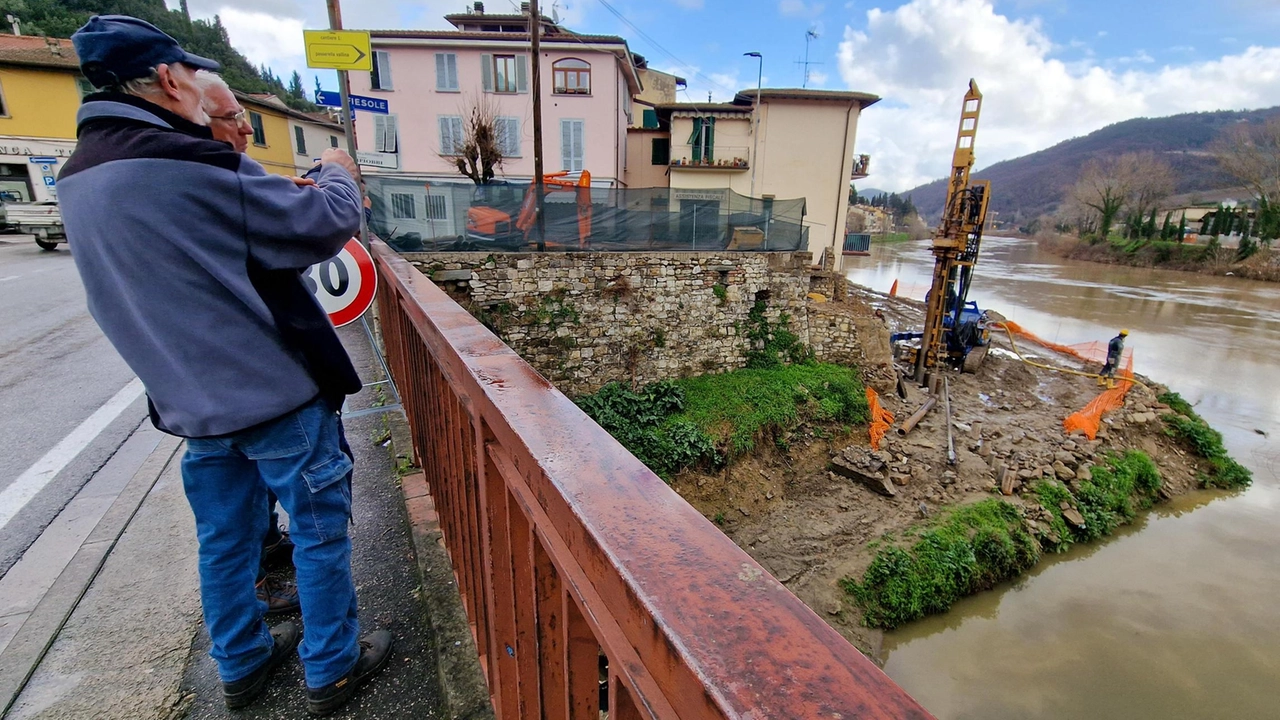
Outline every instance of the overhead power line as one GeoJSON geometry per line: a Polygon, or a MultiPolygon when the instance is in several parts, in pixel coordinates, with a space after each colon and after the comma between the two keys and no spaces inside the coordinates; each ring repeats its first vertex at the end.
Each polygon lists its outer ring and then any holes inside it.
{"type": "Polygon", "coordinates": [[[675,55],[633,23],[622,13],[614,7],[606,0],[598,0],[602,6],[638,35],[664,54],[677,64],[685,68],[691,74],[701,79],[705,82],[731,94],[736,94],[737,88],[729,88],[703,74],[694,66],[686,62],[675,55]]]}

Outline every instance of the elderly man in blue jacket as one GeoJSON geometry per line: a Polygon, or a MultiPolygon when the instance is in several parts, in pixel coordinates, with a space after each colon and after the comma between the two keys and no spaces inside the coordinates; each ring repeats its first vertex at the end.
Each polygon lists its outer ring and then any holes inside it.
{"type": "Polygon", "coordinates": [[[257,162],[212,138],[195,73],[219,68],[216,62],[185,52],[172,38],[146,22],[126,16],[93,17],[72,37],[86,79],[105,91],[87,97],[78,114],[78,147],[62,171],[59,186],[63,217],[92,316],[147,389],[153,423],[162,430],[188,439],[182,466],[184,488],[196,520],[203,613],[229,708],[245,707],[260,694],[271,671],[297,647],[305,669],[309,712],[332,713],[390,657],[391,636],[383,630],[360,639],[348,533],[352,465],[337,412],[345,395],[359,391],[360,382],[328,319],[301,281],[303,270],[336,254],[358,228],[361,208],[354,161],[342,150],[326,150],[307,187],[266,173],[257,162]],[[269,488],[290,515],[305,638],[292,622],[269,629],[254,588],[268,518],[264,509],[269,488]]]}

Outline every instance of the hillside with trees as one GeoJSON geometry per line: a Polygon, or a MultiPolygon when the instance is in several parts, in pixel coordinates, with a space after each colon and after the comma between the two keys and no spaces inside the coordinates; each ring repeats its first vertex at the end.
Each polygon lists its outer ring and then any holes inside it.
{"type": "MultiPolygon", "coordinates": [[[[1102,162],[1129,153],[1139,154],[1150,153],[1168,165],[1172,171],[1173,193],[1182,195],[1240,186],[1238,181],[1222,169],[1209,147],[1225,130],[1245,124],[1260,125],[1270,118],[1280,116],[1279,107],[1261,110],[1190,113],[1161,118],[1139,118],[1110,125],[1088,135],[1063,142],[1044,150],[995,164],[974,172],[973,177],[992,181],[992,195],[990,209],[999,213],[998,221],[1026,225],[1043,215],[1054,214],[1080,180],[1086,165],[1092,161],[1102,162]]],[[[901,194],[911,198],[924,218],[933,224],[940,217],[945,196],[944,180],[939,179],[901,194]]],[[[979,156],[981,152],[981,135],[978,141],[979,156]]]]}
{"type": "Polygon", "coordinates": [[[246,93],[272,93],[294,109],[309,111],[317,109],[308,99],[299,74],[295,71],[287,86],[269,67],[256,67],[232,46],[225,28],[217,16],[211,21],[190,18],[186,0],[182,0],[180,9],[170,11],[163,0],[0,0],[0,15],[11,15],[19,19],[22,34],[67,38],[95,14],[120,14],[134,16],[150,22],[179,41],[186,50],[218,61],[223,67],[222,75],[231,87],[246,93]]]}

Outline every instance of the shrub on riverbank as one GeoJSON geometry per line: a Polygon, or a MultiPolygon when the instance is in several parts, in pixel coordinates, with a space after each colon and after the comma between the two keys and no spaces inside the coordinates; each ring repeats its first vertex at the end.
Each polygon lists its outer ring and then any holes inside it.
{"type": "Polygon", "coordinates": [[[995,586],[1024,572],[1038,562],[1040,551],[1035,541],[1025,528],[1018,508],[1000,499],[989,499],[954,509],[921,533],[918,540],[909,549],[893,545],[881,548],[859,582],[849,577],[840,581],[841,587],[862,607],[866,626],[889,629],[930,614],[945,612],[958,599],[995,586]]]}
{"type": "Polygon", "coordinates": [[[1106,242],[1089,243],[1064,235],[1043,233],[1035,237],[1040,247],[1063,258],[1120,265],[1188,271],[1216,275],[1230,275],[1265,281],[1280,281],[1280,251],[1261,247],[1241,261],[1238,249],[1209,245],[1200,245],[1163,241],[1135,240],[1110,240],[1106,242]]]}
{"type": "Polygon", "coordinates": [[[864,389],[855,368],[817,363],[742,370],[655,383],[633,390],[619,383],[611,383],[597,393],[579,398],[576,404],[657,474],[668,480],[685,468],[703,464],[714,466],[751,451],[762,438],[779,437],[805,423],[844,425],[866,423],[869,413],[864,389]]]}
{"type": "Polygon", "coordinates": [[[1112,456],[1091,468],[1091,477],[1079,483],[1075,492],[1056,480],[1042,480],[1024,497],[1037,499],[1049,518],[1048,527],[1038,526],[1039,541],[1028,530],[1028,524],[1037,527],[1017,506],[996,498],[955,509],[922,531],[910,549],[891,544],[880,549],[860,581],[844,577],[840,585],[863,610],[866,626],[889,629],[930,614],[945,612],[957,600],[1023,574],[1038,561],[1042,549],[1060,552],[1077,542],[1091,541],[1111,534],[1119,527],[1133,521],[1138,510],[1149,508],[1157,499],[1162,480],[1152,458],[1139,451],[1130,451],[1121,456],[1112,456]],[[1075,510],[1085,522],[1069,523],[1065,513],[1075,510]]]}
{"type": "Polygon", "coordinates": [[[1181,439],[1194,454],[1208,461],[1210,471],[1199,476],[1201,487],[1229,489],[1247,487],[1252,481],[1251,472],[1229,456],[1224,445],[1222,435],[1207,424],[1179,394],[1170,392],[1161,395],[1158,399],[1173,409],[1174,413],[1164,416],[1166,431],[1170,436],[1181,439]]]}

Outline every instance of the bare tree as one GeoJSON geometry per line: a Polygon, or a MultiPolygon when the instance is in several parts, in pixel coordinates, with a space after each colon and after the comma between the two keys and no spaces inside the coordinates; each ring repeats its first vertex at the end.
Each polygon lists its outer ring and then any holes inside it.
{"type": "Polygon", "coordinates": [[[1105,240],[1112,224],[1133,191],[1134,179],[1129,169],[1132,163],[1125,161],[1126,155],[1117,158],[1091,159],[1084,164],[1079,178],[1070,193],[1070,198],[1076,205],[1091,209],[1097,220],[1098,240],[1105,240]]]}
{"type": "Polygon", "coordinates": [[[1265,205],[1280,202],[1280,117],[1273,117],[1262,125],[1239,124],[1222,133],[1208,148],[1225,171],[1242,182],[1254,198],[1265,205]]]}
{"type": "Polygon", "coordinates": [[[1170,165],[1150,151],[1141,153],[1132,153],[1121,156],[1120,161],[1131,178],[1130,193],[1124,205],[1131,215],[1141,218],[1145,218],[1173,193],[1175,186],[1175,175],[1170,165]]]}
{"type": "MultiPolygon", "coordinates": [[[[455,165],[461,174],[469,178],[477,185],[484,185],[491,182],[503,165],[504,140],[501,136],[503,129],[499,127],[496,105],[486,96],[482,94],[465,109],[462,119],[461,136],[452,138],[455,153],[441,153],[442,158],[455,165]]],[[[456,135],[458,129],[455,125],[450,132],[456,135]]]]}

